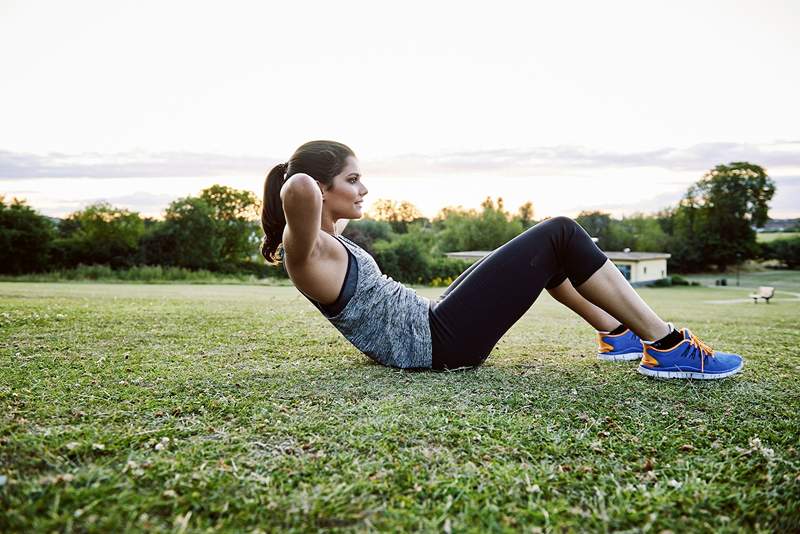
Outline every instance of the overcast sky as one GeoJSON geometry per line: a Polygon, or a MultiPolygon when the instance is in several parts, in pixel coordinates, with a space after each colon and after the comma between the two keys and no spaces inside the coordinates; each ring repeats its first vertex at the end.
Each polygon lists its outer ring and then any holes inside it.
{"type": "Polygon", "coordinates": [[[215,182],[260,192],[267,170],[309,139],[334,139],[348,144],[358,154],[369,192],[365,208],[378,198],[411,201],[430,217],[444,206],[478,207],[483,198],[503,196],[507,210],[533,201],[537,218],[598,208],[617,214],[655,211],[674,203],[691,183],[716,164],[745,160],[764,166],[779,186],[770,214],[774,217],[800,216],[800,35],[800,4],[794,1],[420,2],[339,2],[0,1],[0,194],[22,197],[44,213],[60,216],[99,199],[155,216],[174,198],[192,194],[215,182]]]}

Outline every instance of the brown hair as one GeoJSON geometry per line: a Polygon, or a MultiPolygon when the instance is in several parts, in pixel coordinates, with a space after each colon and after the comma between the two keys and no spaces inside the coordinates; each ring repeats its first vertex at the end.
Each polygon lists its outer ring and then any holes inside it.
{"type": "Polygon", "coordinates": [[[346,164],[347,157],[356,155],[347,145],[333,141],[319,140],[305,143],[296,150],[287,163],[278,164],[269,172],[265,181],[261,217],[261,223],[264,235],[261,247],[261,253],[270,265],[276,265],[283,261],[282,238],[286,223],[280,192],[285,180],[298,173],[307,174],[324,185],[327,191],[332,188],[334,177],[342,172],[346,164]]]}

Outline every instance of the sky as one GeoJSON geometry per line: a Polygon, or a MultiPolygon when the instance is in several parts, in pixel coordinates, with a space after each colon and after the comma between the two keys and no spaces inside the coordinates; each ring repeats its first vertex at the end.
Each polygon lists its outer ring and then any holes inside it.
{"type": "Polygon", "coordinates": [[[502,197],[507,211],[532,201],[537,218],[598,209],[617,215],[653,212],[676,203],[689,186],[716,165],[745,160],[763,166],[778,185],[769,214],[774,218],[800,217],[800,31],[800,4],[795,1],[635,1],[401,2],[339,1],[335,2],[73,1],[0,1],[0,195],[23,198],[42,213],[60,217],[98,200],[157,217],[171,201],[218,182],[262,194],[265,174],[307,140],[332,139],[348,144],[357,154],[366,187],[365,211],[379,198],[411,202],[430,218],[446,205],[477,209],[485,197],[502,197]]]}

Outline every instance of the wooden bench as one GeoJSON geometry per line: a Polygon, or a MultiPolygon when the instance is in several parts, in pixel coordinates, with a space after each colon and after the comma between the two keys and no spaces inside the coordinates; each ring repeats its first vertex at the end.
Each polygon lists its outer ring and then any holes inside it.
{"type": "Polygon", "coordinates": [[[775,291],[774,287],[766,286],[760,286],[755,293],[750,294],[749,297],[754,299],[754,303],[758,304],[757,303],[759,298],[764,299],[768,304],[770,299],[774,296],[775,291]]]}

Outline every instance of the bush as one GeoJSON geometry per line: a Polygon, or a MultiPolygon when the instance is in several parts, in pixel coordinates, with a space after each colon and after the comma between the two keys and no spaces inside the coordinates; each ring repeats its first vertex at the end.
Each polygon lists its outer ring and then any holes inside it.
{"type": "Polygon", "coordinates": [[[432,281],[438,278],[441,285],[448,285],[467,269],[471,264],[469,261],[453,259],[446,257],[438,257],[430,260],[429,267],[430,278],[429,281],[431,285],[435,285],[432,281]],[[445,283],[449,278],[450,282],[445,283]]]}
{"type": "Polygon", "coordinates": [[[430,244],[438,251],[443,252],[473,250],[492,250],[503,245],[520,234],[524,231],[523,224],[519,219],[510,220],[510,214],[504,210],[501,197],[496,206],[492,198],[488,197],[482,204],[482,209],[480,213],[474,209],[466,210],[460,207],[442,209],[433,226],[439,230],[430,244]]]}
{"type": "Polygon", "coordinates": [[[685,278],[679,275],[673,275],[670,277],[671,285],[686,286],[690,285],[690,282],[685,278]]]}
{"type": "Polygon", "coordinates": [[[344,230],[343,235],[356,243],[373,256],[374,254],[373,244],[379,240],[392,241],[394,235],[391,225],[387,222],[368,219],[363,219],[359,220],[352,220],[344,230]]]}
{"type": "Polygon", "coordinates": [[[267,264],[263,261],[255,261],[242,262],[235,264],[222,266],[220,272],[228,274],[246,274],[254,276],[258,278],[277,278],[288,279],[288,275],[285,270],[282,264],[275,266],[267,264]]]}
{"type": "Polygon", "coordinates": [[[435,287],[449,287],[453,283],[454,279],[449,276],[443,279],[437,276],[430,281],[428,285],[435,287]]]}
{"type": "Polygon", "coordinates": [[[117,281],[155,283],[181,282],[200,283],[220,283],[233,281],[244,282],[257,282],[256,276],[242,273],[222,275],[205,270],[193,270],[177,267],[147,266],[137,266],[125,269],[113,269],[106,265],[78,265],[77,267],[44,273],[23,275],[14,277],[2,277],[6,280],[19,281],[50,282],[77,281],[97,281],[112,282],[117,281]]]}
{"type": "Polygon", "coordinates": [[[784,264],[788,269],[795,269],[800,267],[800,238],[796,238],[779,239],[774,241],[761,244],[761,248],[762,256],[766,259],[770,259],[777,260],[784,264]]]}
{"type": "Polygon", "coordinates": [[[664,278],[656,280],[652,285],[651,283],[651,287],[668,287],[672,286],[672,279],[670,278],[664,278]]]}
{"type": "Polygon", "coordinates": [[[470,263],[462,260],[455,260],[443,256],[431,257],[429,253],[425,242],[424,235],[412,231],[407,234],[400,234],[391,242],[380,240],[375,242],[375,252],[374,257],[382,272],[396,280],[405,283],[423,284],[437,286],[448,285],[469,267],[470,263]]]}
{"type": "Polygon", "coordinates": [[[696,282],[691,282],[685,278],[679,275],[671,275],[671,276],[657,280],[652,284],[652,287],[665,287],[680,286],[701,285],[696,282]]]}
{"type": "Polygon", "coordinates": [[[405,283],[424,283],[431,278],[429,268],[430,259],[427,251],[422,243],[411,234],[403,234],[392,241],[377,240],[374,244],[375,253],[374,258],[382,273],[398,281],[405,283]]]}

